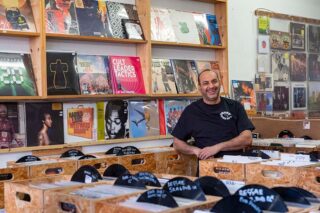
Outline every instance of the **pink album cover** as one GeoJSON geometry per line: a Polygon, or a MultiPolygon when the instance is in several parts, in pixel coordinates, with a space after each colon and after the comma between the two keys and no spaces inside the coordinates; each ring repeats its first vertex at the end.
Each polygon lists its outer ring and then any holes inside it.
{"type": "Polygon", "coordinates": [[[139,57],[119,56],[109,56],[109,67],[110,71],[114,94],[145,94],[145,90],[144,83],[141,66],[139,57]]]}

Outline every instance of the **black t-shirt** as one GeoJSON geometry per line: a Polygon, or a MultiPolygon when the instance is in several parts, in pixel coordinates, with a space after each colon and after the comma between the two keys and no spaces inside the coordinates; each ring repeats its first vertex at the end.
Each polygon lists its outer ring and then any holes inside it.
{"type": "Polygon", "coordinates": [[[208,105],[201,99],[193,103],[186,107],[172,133],[173,136],[183,141],[186,141],[192,137],[195,139],[195,146],[202,148],[220,143],[221,142],[227,141],[239,135],[243,130],[254,130],[255,128],[249,119],[243,107],[239,102],[229,99],[221,97],[221,103],[214,105],[208,105]]]}

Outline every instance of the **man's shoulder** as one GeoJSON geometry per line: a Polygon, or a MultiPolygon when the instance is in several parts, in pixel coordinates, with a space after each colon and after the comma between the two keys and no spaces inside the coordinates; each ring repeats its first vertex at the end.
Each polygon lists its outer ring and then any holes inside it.
{"type": "Polygon", "coordinates": [[[241,105],[240,102],[237,101],[229,98],[221,97],[221,100],[230,106],[237,106],[241,105]]]}

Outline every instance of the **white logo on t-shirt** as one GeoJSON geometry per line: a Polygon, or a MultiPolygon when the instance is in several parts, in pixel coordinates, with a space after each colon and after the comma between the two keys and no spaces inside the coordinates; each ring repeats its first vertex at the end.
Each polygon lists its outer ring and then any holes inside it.
{"type": "Polygon", "coordinates": [[[232,117],[231,113],[227,111],[224,111],[220,113],[220,117],[224,120],[230,120],[232,117]]]}

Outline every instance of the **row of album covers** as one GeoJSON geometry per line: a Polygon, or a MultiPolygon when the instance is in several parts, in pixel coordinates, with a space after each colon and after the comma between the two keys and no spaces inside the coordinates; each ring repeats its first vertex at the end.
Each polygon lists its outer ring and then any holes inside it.
{"type": "MultiPolygon", "coordinates": [[[[144,40],[144,33],[139,18],[136,6],[132,4],[128,4],[105,0],[70,0],[66,1],[48,0],[43,0],[45,5],[46,33],[70,34],[74,35],[106,37],[134,39],[140,39],[144,40]]],[[[198,44],[217,45],[221,45],[221,41],[216,16],[211,14],[203,14],[179,11],[165,8],[151,8],[151,23],[152,39],[155,40],[198,44]]],[[[0,13],[3,14],[0,24],[0,30],[36,31],[30,0],[21,1],[3,0],[0,4],[0,13]]]]}
{"type": "Polygon", "coordinates": [[[138,101],[116,100],[93,103],[0,103],[0,148],[13,148],[25,146],[39,146],[90,141],[104,140],[126,138],[136,138],[150,136],[156,136],[170,134],[177,122],[183,110],[192,100],[144,100],[138,101]]]}

